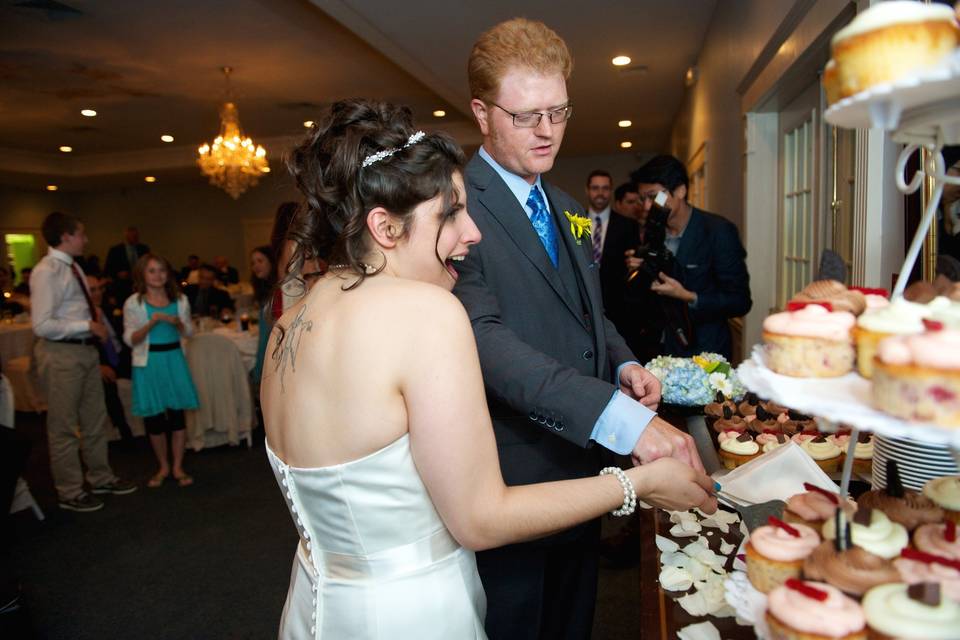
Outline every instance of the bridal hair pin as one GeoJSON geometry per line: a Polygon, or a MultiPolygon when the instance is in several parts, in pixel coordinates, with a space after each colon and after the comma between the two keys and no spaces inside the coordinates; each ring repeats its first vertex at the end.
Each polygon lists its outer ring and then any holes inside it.
{"type": "Polygon", "coordinates": [[[425,137],[424,131],[417,131],[409,137],[407,141],[402,147],[386,149],[367,156],[362,163],[361,168],[365,168],[373,164],[391,156],[399,151],[419,142],[425,137]]]}

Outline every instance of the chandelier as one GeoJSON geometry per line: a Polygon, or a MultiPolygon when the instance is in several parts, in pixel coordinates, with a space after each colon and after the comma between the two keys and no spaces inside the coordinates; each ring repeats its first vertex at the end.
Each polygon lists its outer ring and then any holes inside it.
{"type": "MultiPolygon", "coordinates": [[[[266,158],[266,151],[262,146],[256,145],[250,137],[245,137],[240,125],[237,107],[232,101],[226,101],[220,109],[221,126],[219,135],[210,143],[205,143],[199,147],[198,164],[203,174],[208,177],[211,184],[224,190],[235,200],[250,187],[255,186],[262,175],[270,171],[266,158]]],[[[229,66],[221,68],[227,80],[227,94],[229,99],[229,76],[232,70],[229,66]]]]}

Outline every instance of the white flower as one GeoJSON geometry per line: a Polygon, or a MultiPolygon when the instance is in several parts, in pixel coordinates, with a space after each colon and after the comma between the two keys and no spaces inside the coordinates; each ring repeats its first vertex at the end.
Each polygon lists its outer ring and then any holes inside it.
{"type": "Polygon", "coordinates": [[[722,393],[726,397],[733,397],[733,384],[723,373],[715,372],[710,374],[708,380],[711,388],[722,393]]]}

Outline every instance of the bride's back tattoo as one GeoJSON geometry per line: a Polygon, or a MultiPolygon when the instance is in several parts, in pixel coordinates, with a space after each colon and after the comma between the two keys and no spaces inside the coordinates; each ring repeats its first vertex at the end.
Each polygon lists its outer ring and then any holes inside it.
{"type": "Polygon", "coordinates": [[[304,320],[307,305],[303,305],[287,330],[278,324],[280,330],[271,357],[274,363],[274,371],[280,371],[281,394],[285,392],[285,377],[288,366],[291,372],[295,372],[297,352],[304,333],[312,331],[313,320],[304,320]]]}

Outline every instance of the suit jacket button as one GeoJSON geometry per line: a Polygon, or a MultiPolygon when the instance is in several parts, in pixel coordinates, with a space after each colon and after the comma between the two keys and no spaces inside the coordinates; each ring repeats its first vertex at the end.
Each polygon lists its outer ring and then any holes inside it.
{"type": "Polygon", "coordinates": [[[584,351],[582,355],[583,359],[588,360],[592,359],[594,355],[593,351],[588,349],[589,350],[584,351]]]}

